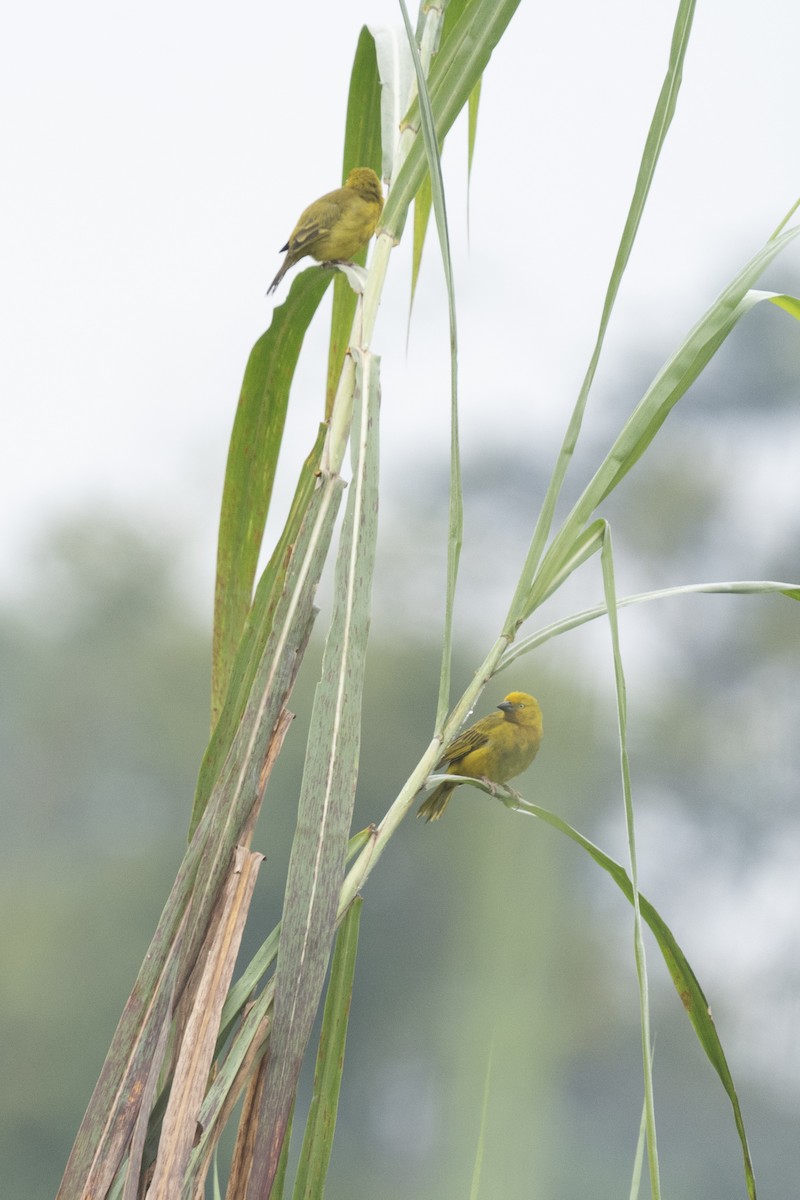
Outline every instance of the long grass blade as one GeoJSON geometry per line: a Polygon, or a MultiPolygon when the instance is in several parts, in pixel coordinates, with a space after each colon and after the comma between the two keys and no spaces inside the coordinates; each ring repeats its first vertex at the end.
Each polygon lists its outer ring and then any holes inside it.
{"type": "Polygon", "coordinates": [[[318,483],[319,468],[327,427],[321,425],[313,448],[302,466],[296,490],[284,528],[260,580],[238,644],[223,708],[214,728],[199,771],[189,832],[191,838],[202,816],[242,718],[259,663],[266,647],[278,603],[283,592],[287,567],[318,483]]]}
{"type": "Polygon", "coordinates": [[[275,309],[271,325],[254,346],[246,368],[232,432],[225,477],[219,531],[212,657],[212,730],[216,723],[227,694],[237,648],[252,600],[253,583],[281,445],[291,383],[304,336],[331,278],[329,273],[312,270],[297,275],[285,303],[275,309]]]}
{"type": "Polygon", "coordinates": [[[714,302],[658,374],[627,421],[610,450],[551,543],[522,609],[514,608],[521,620],[528,616],[549,592],[554,578],[561,573],[564,562],[572,553],[575,540],[600,503],[609,495],[645,452],[669,414],[708,363],[740,319],[763,300],[777,301],[776,293],[750,291],[752,285],[771,262],[800,232],[798,225],[768,243],[750,260],[739,274],[714,302]]]}
{"type": "Polygon", "coordinates": [[[458,429],[458,349],[455,292],[441,161],[435,123],[423,68],[404,0],[399,0],[416,74],[423,137],[427,159],[432,199],[447,287],[451,360],[451,463],[449,508],[447,580],[443,644],[436,726],[440,729],[449,708],[453,627],[453,612],[460,554],[463,538],[463,507],[458,429]]]}
{"type": "MultiPolygon", "coordinates": [[[[496,46],[519,5],[520,0],[472,0],[463,9],[442,41],[438,52],[433,60],[428,81],[428,89],[438,143],[441,144],[456,118],[468,101],[469,95],[482,75],[496,46]]],[[[383,213],[382,224],[393,235],[399,234],[408,208],[418,190],[427,169],[427,154],[423,137],[416,136],[395,179],[383,213]]],[[[419,105],[415,102],[405,119],[405,125],[418,133],[421,121],[419,105]]]]}
{"type": "Polygon", "coordinates": [[[218,1031],[220,1015],[233,970],[262,855],[248,852],[242,847],[237,847],[227,885],[221,897],[199,984],[181,1042],[162,1130],[155,1170],[148,1194],[151,1200],[170,1200],[181,1193],[185,1170],[196,1136],[197,1116],[206,1087],[218,1031]]]}
{"type": "Polygon", "coordinates": [[[627,742],[627,696],[620,644],[612,544],[610,527],[606,525],[601,554],[604,592],[611,636],[617,704],[621,773],[634,913],[634,954],[639,992],[644,1080],[644,1104],[646,1116],[648,1159],[652,1200],[658,1200],[661,1195],[655,1120],[648,978],[639,899],[638,873],[634,814],[627,742]]]}
{"type": "Polygon", "coordinates": [[[169,1016],[174,1008],[177,958],[175,958],[170,981],[161,998],[163,1014],[156,1044],[148,1065],[148,1073],[141,1095],[141,1101],[128,1152],[127,1166],[120,1200],[139,1200],[142,1188],[142,1164],[148,1129],[149,1116],[157,1093],[159,1079],[169,1042],[170,1025],[169,1016]]]}
{"type": "Polygon", "coordinates": [[[283,1142],[298,1075],[321,994],[337,915],[355,793],[360,748],[361,706],[377,528],[379,375],[378,360],[367,352],[351,351],[356,357],[358,444],[355,478],[351,484],[336,569],[333,613],[313,708],[295,835],[290,858],[275,979],[274,1016],[265,1090],[259,1113],[260,1152],[248,1185],[248,1200],[269,1194],[283,1142]]]}
{"type": "MultiPolygon", "coordinates": [[[[731,1103],[743,1153],[745,1178],[750,1200],[756,1200],[755,1179],[740,1105],[733,1079],[711,1013],[710,1007],[697,978],[670,929],[652,904],[640,892],[638,899],[641,916],[654,935],[684,1010],[709,1061],[718,1075],[731,1103]]],[[[449,775],[430,777],[431,783],[457,780],[497,797],[507,807],[524,814],[533,816],[560,832],[581,847],[613,880],[632,905],[634,901],[633,887],[626,869],[556,814],[524,799],[510,789],[495,785],[493,794],[490,786],[479,780],[449,775]]]]}
{"type": "Polygon", "coordinates": [[[529,583],[541,558],[550,530],[556,506],[567,470],[576,446],[608,326],[619,289],[637,234],[657,165],[676,108],[696,0],[681,0],[674,27],[667,71],[649,129],[630,206],[607,289],[595,344],[544,499],[521,578],[510,607],[506,628],[515,628],[530,610],[528,600],[529,583]]]}

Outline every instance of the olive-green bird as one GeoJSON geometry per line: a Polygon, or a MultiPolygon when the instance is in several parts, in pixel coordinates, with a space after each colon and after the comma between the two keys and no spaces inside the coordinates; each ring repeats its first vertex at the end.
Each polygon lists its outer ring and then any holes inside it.
{"type": "MultiPolygon", "coordinates": [[[[543,733],[541,708],[535,698],[523,692],[511,692],[497,707],[498,711],[485,716],[459,734],[447,745],[436,767],[437,772],[444,768],[447,773],[466,776],[495,783],[505,783],[525,771],[537,754],[543,733]]],[[[430,821],[441,817],[457,784],[441,783],[424,802],[416,814],[430,821]]]]}
{"type": "Polygon", "coordinates": [[[287,270],[303,257],[310,256],[319,262],[342,262],[351,260],[367,243],[375,230],[384,202],[380,180],[372,169],[361,167],[350,170],[344,186],[321,197],[304,210],[281,252],[287,251],[286,258],[266,294],[274,292],[287,270]]]}

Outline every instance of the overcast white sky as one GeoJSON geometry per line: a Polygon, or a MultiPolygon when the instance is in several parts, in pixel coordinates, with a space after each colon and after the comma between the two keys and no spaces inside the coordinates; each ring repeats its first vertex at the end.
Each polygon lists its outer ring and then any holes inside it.
{"type": "MultiPolygon", "coordinates": [[[[81,0],[67,6],[52,2],[10,9],[0,52],[3,185],[0,385],[4,402],[0,470],[0,594],[12,589],[30,536],[55,517],[89,504],[135,510],[145,523],[165,523],[193,542],[210,601],[214,538],[230,424],[249,348],[269,322],[273,301],[264,292],[280,261],[278,250],[304,204],[338,183],[349,72],[360,25],[401,23],[393,0],[356,0],[281,6],[237,0],[224,6],[160,0],[125,6],[81,0]]],[[[586,362],[651,113],[665,70],[676,3],[632,0],[554,5],[524,1],[485,76],[471,199],[471,241],[465,237],[464,127],[453,130],[445,159],[459,305],[464,452],[533,435],[556,444],[586,362]]],[[[800,143],[796,128],[800,6],[796,0],[700,0],[677,113],[609,339],[606,371],[616,376],[631,348],[648,339],[667,354],[717,292],[766,238],[800,192],[800,143]]],[[[448,384],[446,305],[436,255],[425,264],[407,360],[404,349],[409,247],[401,245],[391,269],[373,348],[383,356],[384,473],[402,468],[420,444],[446,459],[448,384]]],[[[323,369],[312,348],[326,339],[321,322],[299,377],[282,479],[291,484],[317,424],[323,369]]],[[[797,252],[773,276],[798,270],[797,252]]]]}

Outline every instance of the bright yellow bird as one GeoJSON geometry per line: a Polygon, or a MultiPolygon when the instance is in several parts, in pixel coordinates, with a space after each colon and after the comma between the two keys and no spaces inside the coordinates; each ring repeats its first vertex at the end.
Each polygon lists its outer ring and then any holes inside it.
{"type": "MultiPolygon", "coordinates": [[[[495,783],[505,783],[522,773],[532,762],[538,751],[543,733],[541,709],[536,699],[524,692],[511,692],[497,707],[498,711],[485,716],[455,737],[445,749],[435,771],[445,768],[447,773],[466,776],[495,783]]],[[[419,807],[417,817],[424,816],[428,821],[437,820],[441,817],[457,784],[441,783],[419,807]]]]}
{"type": "Polygon", "coordinates": [[[384,202],[380,180],[372,169],[361,167],[350,170],[344,186],[321,197],[304,210],[281,252],[289,251],[267,294],[274,292],[287,270],[303,257],[310,256],[319,262],[342,262],[351,260],[367,243],[375,230],[384,202]]]}

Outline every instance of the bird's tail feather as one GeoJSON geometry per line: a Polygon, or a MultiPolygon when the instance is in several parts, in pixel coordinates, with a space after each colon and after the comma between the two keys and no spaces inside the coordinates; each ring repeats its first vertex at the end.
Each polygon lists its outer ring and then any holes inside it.
{"type": "Polygon", "coordinates": [[[423,817],[428,821],[437,820],[441,818],[449,802],[451,794],[456,788],[457,784],[442,783],[424,800],[417,813],[417,817],[423,817]]]}
{"type": "Polygon", "coordinates": [[[269,295],[276,290],[283,277],[291,265],[293,265],[290,259],[291,257],[288,253],[280,269],[268,289],[266,294],[269,295]]]}

